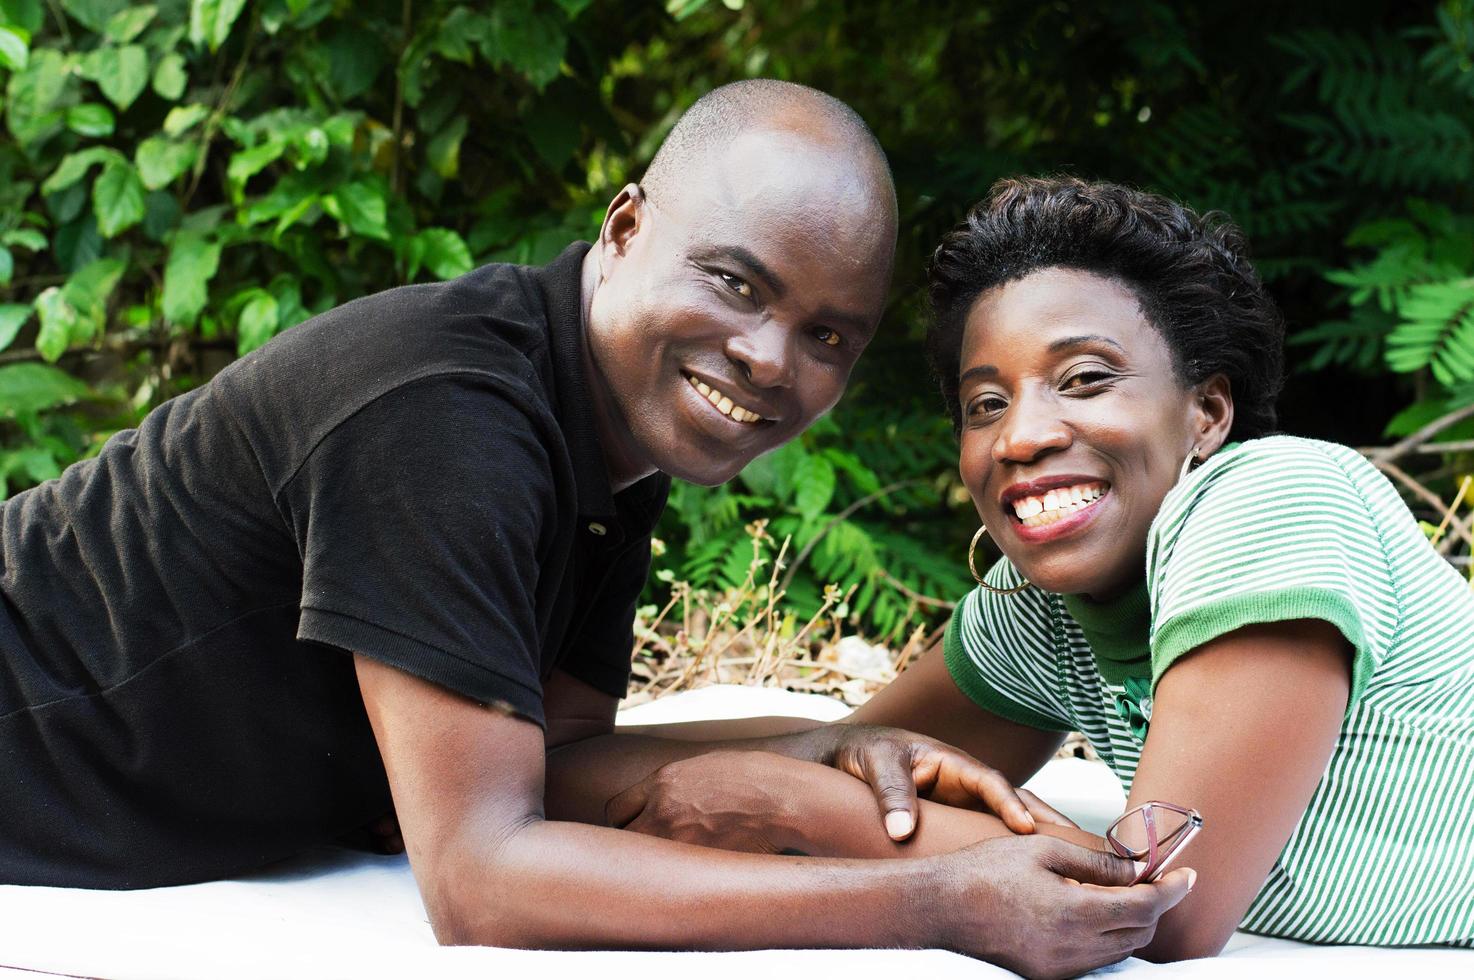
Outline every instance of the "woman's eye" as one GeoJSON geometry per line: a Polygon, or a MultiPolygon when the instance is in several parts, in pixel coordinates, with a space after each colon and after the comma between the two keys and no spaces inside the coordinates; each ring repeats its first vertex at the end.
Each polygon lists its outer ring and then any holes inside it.
{"type": "Polygon", "coordinates": [[[752,286],[744,280],[736,276],[725,273],[720,273],[720,277],[727,286],[739,295],[748,299],[752,298],[753,294],[752,286]]]}
{"type": "Polygon", "coordinates": [[[814,334],[818,340],[827,345],[833,347],[839,346],[841,342],[841,338],[838,332],[826,327],[820,327],[815,330],[814,334]]]}
{"type": "Polygon", "coordinates": [[[1062,386],[1065,390],[1097,384],[1102,381],[1107,380],[1112,376],[1107,372],[1093,369],[1076,372],[1067,377],[1062,386]]]}
{"type": "Polygon", "coordinates": [[[975,415],[980,414],[989,414],[1006,408],[1006,402],[1001,398],[994,396],[984,396],[974,401],[971,405],[969,414],[975,415]]]}

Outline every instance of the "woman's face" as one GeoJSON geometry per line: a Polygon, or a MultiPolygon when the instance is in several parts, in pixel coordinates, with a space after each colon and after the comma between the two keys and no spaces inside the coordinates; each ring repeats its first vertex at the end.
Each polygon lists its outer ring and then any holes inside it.
{"type": "Polygon", "coordinates": [[[1197,446],[1201,459],[1221,445],[1233,417],[1227,382],[1220,375],[1192,389],[1178,382],[1167,343],[1143,315],[1135,295],[1121,283],[1088,272],[1052,267],[984,293],[976,302],[964,327],[959,392],[962,415],[960,474],[995,542],[1025,577],[1045,590],[1109,600],[1142,578],[1147,532],[1186,457],[1197,446]]]}

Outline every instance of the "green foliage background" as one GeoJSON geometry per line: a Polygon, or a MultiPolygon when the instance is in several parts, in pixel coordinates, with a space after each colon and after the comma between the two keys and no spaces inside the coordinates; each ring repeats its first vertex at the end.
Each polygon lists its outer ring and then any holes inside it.
{"type": "MultiPolygon", "coordinates": [[[[722,489],[677,488],[662,533],[667,571],[703,587],[737,583],[748,570],[744,525],[761,515],[776,536],[794,535],[791,597],[811,608],[829,580],[860,585],[850,608],[868,633],[885,635],[916,610],[941,614],[918,596],[955,597],[968,583],[962,553],[974,522],[954,474],[955,446],[920,357],[919,285],[929,247],[999,175],[1063,171],[1130,182],[1229,213],[1244,226],[1292,326],[1293,378],[1282,410],[1287,430],[1361,444],[1408,431],[1474,394],[1474,2],[1352,0],[1331,4],[1149,2],[1110,4],[993,0],[837,4],[815,0],[501,0],[488,4],[322,0],[0,0],[0,61],[5,123],[0,156],[0,493],[48,479],[158,404],[313,314],[364,292],[462,272],[485,261],[541,262],[596,228],[608,199],[639,172],[680,111],[710,86],[757,74],[806,82],[844,97],[869,120],[892,157],[902,206],[903,240],[888,324],[834,416],[722,489]]],[[[1448,476],[1469,470],[1467,455],[1439,461],[1448,476]]]]}

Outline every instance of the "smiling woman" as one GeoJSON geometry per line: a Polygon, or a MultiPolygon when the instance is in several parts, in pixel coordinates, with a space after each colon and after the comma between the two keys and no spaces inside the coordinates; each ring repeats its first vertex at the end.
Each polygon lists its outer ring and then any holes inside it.
{"type": "Polygon", "coordinates": [[[1465,757],[1474,739],[1474,594],[1432,549],[1390,483],[1350,448],[1272,433],[1281,369],[1281,319],[1249,264],[1237,229],[1163,199],[1117,186],[1060,179],[1003,181],[936,250],[931,272],[935,321],[929,344],[960,438],[962,476],[983,522],[1005,555],[958,606],[940,658],[930,657],[860,711],[860,720],[902,724],[961,710],[977,734],[963,745],[1018,778],[1063,731],[1081,730],[1128,788],[1131,806],[1158,798],[1198,809],[1205,829],[1187,859],[1202,879],[1192,895],[1164,919],[1146,955],[1164,958],[1214,954],[1235,927],[1313,942],[1474,945],[1474,777],[1465,757]]]}

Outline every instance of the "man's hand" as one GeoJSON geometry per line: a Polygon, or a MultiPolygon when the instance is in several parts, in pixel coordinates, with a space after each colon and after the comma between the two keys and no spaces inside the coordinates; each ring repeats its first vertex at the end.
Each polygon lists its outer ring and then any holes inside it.
{"type": "Polygon", "coordinates": [[[1175,870],[1154,884],[1119,888],[1134,879],[1133,862],[1048,837],[998,837],[932,860],[939,891],[935,907],[940,919],[935,944],[990,961],[1030,977],[1070,977],[1123,958],[1151,942],[1160,916],[1181,901],[1194,885],[1195,873],[1189,869],[1175,870]],[[978,875],[979,868],[989,868],[987,875],[978,875]]]}
{"type": "Polygon", "coordinates": [[[917,826],[918,795],[949,806],[985,810],[999,816],[1010,830],[1020,834],[1033,833],[1038,822],[1073,828],[1077,825],[1026,790],[1016,789],[1006,776],[964,752],[935,739],[899,729],[871,725],[837,724],[793,737],[800,739],[827,733],[834,739],[827,753],[816,758],[866,782],[872,790],[883,815],[886,831],[893,840],[905,840],[917,826]]]}

